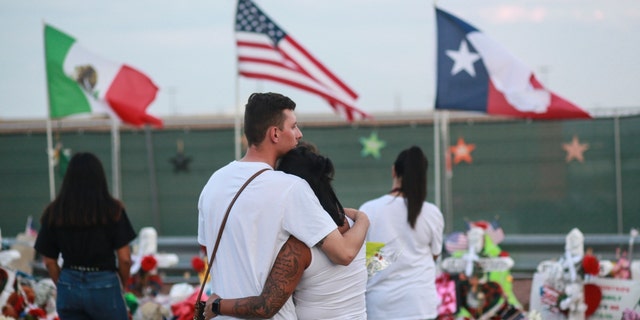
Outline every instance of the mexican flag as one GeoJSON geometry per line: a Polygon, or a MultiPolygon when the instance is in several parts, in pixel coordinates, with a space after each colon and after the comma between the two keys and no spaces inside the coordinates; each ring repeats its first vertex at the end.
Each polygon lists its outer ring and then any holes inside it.
{"type": "Polygon", "coordinates": [[[46,24],[44,34],[47,79],[49,95],[50,118],[59,118],[80,113],[105,113],[117,118],[130,125],[139,126],[146,124],[150,124],[158,127],[162,127],[162,121],[146,113],[146,109],[155,98],[158,88],[147,76],[131,67],[121,63],[113,62],[96,55],[83,47],[72,37],[46,24]]]}

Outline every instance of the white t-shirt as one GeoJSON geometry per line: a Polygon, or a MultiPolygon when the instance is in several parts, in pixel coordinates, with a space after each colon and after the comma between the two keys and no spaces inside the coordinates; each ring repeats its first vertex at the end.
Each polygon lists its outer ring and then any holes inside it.
{"type": "MultiPolygon", "coordinates": [[[[210,277],[212,290],[223,298],[238,298],[260,294],[278,253],[291,234],[311,248],[338,227],[323,209],[306,181],[298,177],[278,171],[268,170],[252,181],[239,196],[230,213],[214,261],[210,277]]],[[[233,197],[250,176],[264,168],[271,168],[268,164],[260,162],[245,162],[233,161],[213,174],[203,189],[198,202],[198,242],[207,247],[207,253],[212,254],[218,231],[225,213],[233,197]]],[[[296,319],[292,299],[289,299],[274,319],[296,319]]],[[[218,316],[217,318],[226,319],[231,317],[218,316]]]]}
{"type": "Polygon", "coordinates": [[[367,313],[368,319],[423,319],[436,318],[439,301],[435,286],[436,268],[432,255],[438,255],[442,252],[444,221],[443,215],[435,205],[425,202],[413,230],[409,224],[407,218],[408,213],[404,198],[384,195],[376,199],[368,201],[361,206],[360,210],[366,213],[371,221],[367,236],[367,241],[386,243],[385,252],[390,263],[388,267],[376,273],[368,279],[366,297],[367,313]]]}
{"type": "Polygon", "coordinates": [[[367,319],[366,315],[365,296],[367,277],[365,262],[365,247],[364,244],[355,259],[347,266],[333,264],[321,250],[315,247],[311,248],[312,259],[311,263],[304,273],[293,295],[296,311],[299,319],[304,320],[338,319],[345,320],[362,320],[367,319]]]}

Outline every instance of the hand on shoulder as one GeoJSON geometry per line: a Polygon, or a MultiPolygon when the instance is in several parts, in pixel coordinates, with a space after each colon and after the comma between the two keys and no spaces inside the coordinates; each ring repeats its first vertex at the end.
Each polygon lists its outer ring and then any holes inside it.
{"type": "Polygon", "coordinates": [[[368,216],[363,212],[357,209],[351,208],[344,208],[345,212],[346,215],[355,222],[361,219],[365,219],[368,220],[368,216]]]}

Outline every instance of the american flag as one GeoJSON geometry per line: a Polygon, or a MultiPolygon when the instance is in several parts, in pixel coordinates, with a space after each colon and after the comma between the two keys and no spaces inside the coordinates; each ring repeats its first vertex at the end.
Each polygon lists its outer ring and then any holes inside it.
{"type": "Polygon", "coordinates": [[[500,225],[497,220],[493,220],[490,225],[490,227],[487,231],[492,240],[493,240],[494,244],[499,244],[504,240],[505,236],[504,231],[500,225]]]}
{"type": "Polygon", "coordinates": [[[33,237],[36,237],[38,232],[37,231],[33,226],[33,220],[32,216],[28,216],[25,228],[25,235],[33,237]]]}
{"type": "Polygon", "coordinates": [[[540,288],[540,298],[542,303],[549,306],[556,306],[558,302],[558,300],[560,296],[560,292],[559,292],[553,288],[546,284],[541,287],[540,288]]]}
{"type": "Polygon", "coordinates": [[[238,58],[238,70],[240,75],[249,78],[268,80],[295,87],[321,97],[329,103],[336,113],[340,113],[350,122],[357,118],[363,119],[372,117],[355,106],[358,95],[327,68],[322,64],[274,22],[258,7],[250,0],[239,0],[236,13],[236,23],[235,27],[238,58]]]}
{"type": "Polygon", "coordinates": [[[468,239],[465,233],[461,232],[453,232],[446,237],[445,242],[445,249],[451,254],[457,251],[467,250],[468,244],[468,239]]]}

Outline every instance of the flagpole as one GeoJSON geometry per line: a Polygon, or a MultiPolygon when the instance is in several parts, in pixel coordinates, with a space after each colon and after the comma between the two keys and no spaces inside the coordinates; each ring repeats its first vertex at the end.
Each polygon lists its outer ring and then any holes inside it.
{"type": "Polygon", "coordinates": [[[47,138],[47,146],[48,168],[49,179],[50,199],[52,202],[55,198],[56,193],[54,169],[53,146],[52,130],[51,115],[51,108],[49,87],[48,86],[46,52],[46,40],[44,35],[46,27],[46,22],[42,19],[43,43],[43,47],[45,51],[43,55],[44,56],[45,74],[45,85],[47,92],[47,118],[46,122],[47,138]]]}
{"type": "Polygon", "coordinates": [[[441,162],[441,157],[439,127],[439,115],[438,111],[434,109],[433,118],[433,126],[434,133],[433,141],[434,145],[435,175],[435,204],[438,208],[442,208],[441,205],[441,177],[442,173],[441,162]]]}
{"type": "Polygon", "coordinates": [[[236,74],[235,85],[236,86],[235,99],[234,134],[235,155],[235,159],[238,160],[241,158],[241,127],[240,114],[241,114],[239,98],[239,88],[238,90],[239,82],[239,76],[240,75],[236,74]]]}
{"type": "Polygon", "coordinates": [[[151,205],[151,211],[153,218],[153,225],[159,233],[162,231],[161,228],[159,215],[158,192],[156,173],[155,164],[155,159],[153,149],[153,143],[150,129],[149,125],[145,125],[144,129],[145,131],[145,137],[147,153],[147,159],[148,163],[150,191],[151,205]]]}
{"type": "MultiPolygon", "coordinates": [[[[451,174],[449,170],[451,170],[445,166],[445,170],[446,174],[444,175],[443,184],[443,202],[445,217],[445,228],[447,232],[453,232],[453,227],[454,215],[452,206],[451,181],[451,174]]],[[[445,158],[445,165],[447,160],[446,157],[450,157],[449,156],[448,148],[450,144],[449,137],[449,112],[445,110],[442,114],[440,127],[441,131],[441,138],[443,154],[445,158]]]]}
{"type": "Polygon", "coordinates": [[[112,189],[113,197],[117,199],[121,199],[120,182],[120,139],[118,122],[115,118],[111,118],[112,120],[111,132],[112,140],[112,189]]]}
{"type": "MultiPolygon", "coordinates": [[[[52,202],[55,198],[56,191],[55,190],[55,186],[54,163],[53,145],[52,132],[52,125],[51,120],[49,115],[46,120],[47,138],[47,145],[48,165],[49,183],[50,195],[50,199],[52,202]]],[[[50,111],[50,106],[49,109],[50,111]]]]}
{"type": "MultiPolygon", "coordinates": [[[[241,110],[240,104],[239,81],[239,69],[238,52],[238,48],[236,44],[235,49],[236,53],[235,58],[236,66],[235,89],[235,98],[234,133],[235,159],[238,160],[241,158],[241,122],[240,118],[241,110]]],[[[237,17],[237,10],[238,4],[236,0],[236,11],[233,18],[237,17]]],[[[234,21],[234,30],[235,28],[235,19],[234,21]]],[[[237,34],[236,37],[236,42],[237,40],[237,34]]]]}
{"type": "Polygon", "coordinates": [[[614,116],[614,141],[615,163],[616,191],[617,225],[617,234],[623,234],[623,221],[622,182],[620,148],[620,132],[619,115],[614,116]]]}

